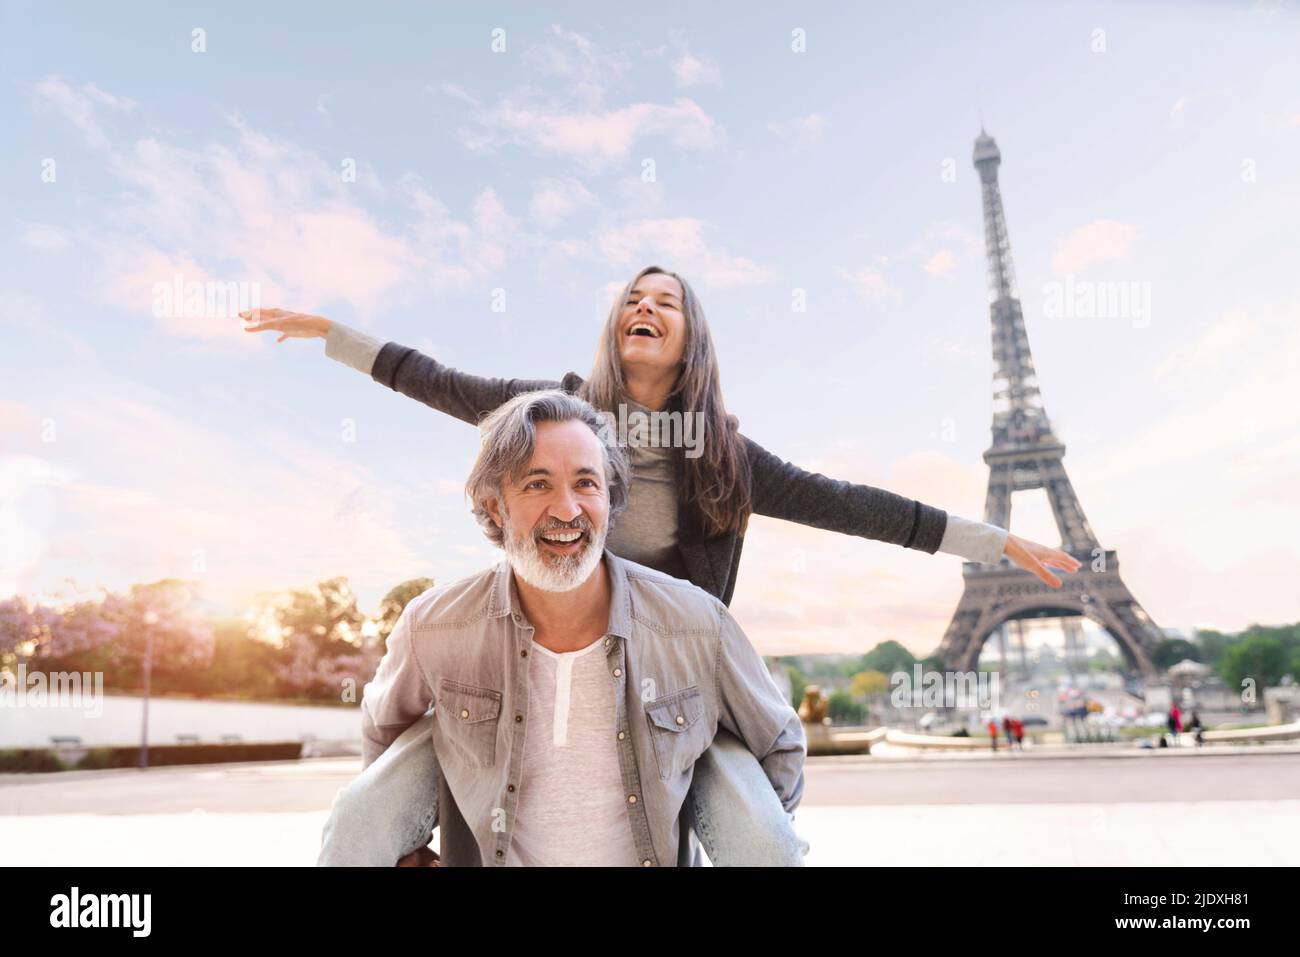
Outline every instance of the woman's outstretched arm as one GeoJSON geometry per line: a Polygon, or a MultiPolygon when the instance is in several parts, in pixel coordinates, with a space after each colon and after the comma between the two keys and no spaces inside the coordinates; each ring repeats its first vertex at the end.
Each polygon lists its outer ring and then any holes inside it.
{"type": "Polygon", "coordinates": [[[941,551],[991,565],[1005,557],[1054,588],[1062,584],[1048,567],[1074,572],[1081,563],[1063,551],[1020,538],[996,526],[948,515],[945,511],[882,489],[829,478],[819,473],[811,473],[785,461],[743,436],[748,451],[752,478],[752,505],[754,513],[933,553],[941,551]]]}
{"type": "Polygon", "coordinates": [[[280,343],[289,338],[325,338],[327,356],[371,376],[377,382],[470,424],[477,424],[482,417],[515,395],[528,391],[561,387],[561,383],[550,380],[504,379],[475,376],[444,365],[414,349],[391,342],[385,343],[341,323],[318,316],[278,309],[248,310],[240,315],[249,321],[245,328],[249,332],[272,331],[281,332],[280,343]]]}

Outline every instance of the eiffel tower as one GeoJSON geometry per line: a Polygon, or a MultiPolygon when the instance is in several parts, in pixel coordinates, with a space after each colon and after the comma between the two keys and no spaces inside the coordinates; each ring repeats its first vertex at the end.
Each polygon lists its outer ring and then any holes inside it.
{"type": "Polygon", "coordinates": [[[945,670],[975,671],[984,641],[1009,622],[1037,618],[1062,618],[1068,635],[1077,635],[1081,617],[1094,621],[1115,639],[1128,665],[1150,683],[1159,676],[1151,657],[1163,636],[1121,579],[1116,552],[1100,547],[1062,463],[1065,447],[1053,432],[1041,400],[1016,285],[998,178],[1001,155],[995,141],[982,130],[975,142],[973,159],[981,181],[989,281],[994,366],[994,409],[991,447],[982,455],[990,470],[984,521],[1009,529],[1012,492],[1044,488],[1062,540],[1061,548],[1082,562],[1079,572],[1060,575],[1063,587],[1054,590],[1004,557],[996,566],[967,561],[963,566],[964,592],[939,647],[945,670]]]}

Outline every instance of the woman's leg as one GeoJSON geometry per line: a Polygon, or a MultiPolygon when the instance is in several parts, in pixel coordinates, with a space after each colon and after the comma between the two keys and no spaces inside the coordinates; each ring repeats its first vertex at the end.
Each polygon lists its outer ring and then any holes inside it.
{"type": "Polygon", "coordinates": [[[335,796],[331,812],[323,830],[318,866],[395,866],[399,858],[429,843],[436,823],[439,767],[432,737],[433,712],[429,711],[396,739],[384,753],[335,796]]]}
{"type": "Polygon", "coordinates": [[[737,737],[720,727],[712,744],[696,762],[693,780],[687,799],[692,828],[714,866],[802,866],[809,845],[794,830],[792,816],[786,812],[757,759],[737,737]]]}

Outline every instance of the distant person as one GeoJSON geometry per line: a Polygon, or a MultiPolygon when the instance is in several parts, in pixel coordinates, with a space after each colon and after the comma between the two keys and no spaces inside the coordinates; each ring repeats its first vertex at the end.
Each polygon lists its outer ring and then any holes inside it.
{"type": "Polygon", "coordinates": [[[996,752],[998,749],[998,727],[995,719],[990,719],[987,726],[990,735],[992,751],[996,752]]]}
{"type": "Polygon", "coordinates": [[[1194,732],[1194,739],[1197,747],[1204,745],[1204,728],[1197,711],[1193,711],[1192,718],[1188,729],[1194,732]]]}
{"type": "Polygon", "coordinates": [[[1013,746],[1014,740],[1012,718],[1010,715],[1005,715],[1002,721],[1002,729],[1008,743],[1009,748],[1013,746]]]}
{"type": "Polygon", "coordinates": [[[1023,722],[1017,718],[1012,718],[1012,729],[1017,749],[1023,751],[1024,727],[1023,722]]]}
{"type": "Polygon", "coordinates": [[[1182,730],[1181,715],[1177,704],[1172,705],[1168,715],[1167,724],[1172,740],[1173,745],[1178,745],[1179,741],[1179,734],[1182,730]]]}

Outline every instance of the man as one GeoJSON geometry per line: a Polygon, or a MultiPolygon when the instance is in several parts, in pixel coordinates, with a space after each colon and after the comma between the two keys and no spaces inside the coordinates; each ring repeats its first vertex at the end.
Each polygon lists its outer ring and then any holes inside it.
{"type": "Polygon", "coordinates": [[[387,651],[363,697],[363,765],[368,766],[433,704],[433,734],[441,772],[439,811],[443,865],[673,865],[684,859],[679,820],[695,763],[722,726],[752,750],[788,814],[801,800],[806,742],[800,721],[723,603],[692,584],[622,559],[604,549],[611,521],[626,504],[629,470],[604,417],[580,398],[552,389],[515,396],[482,421],[482,448],[466,486],[477,519],[507,559],[491,570],[424,593],[408,604],[388,640],[387,651]]]}

